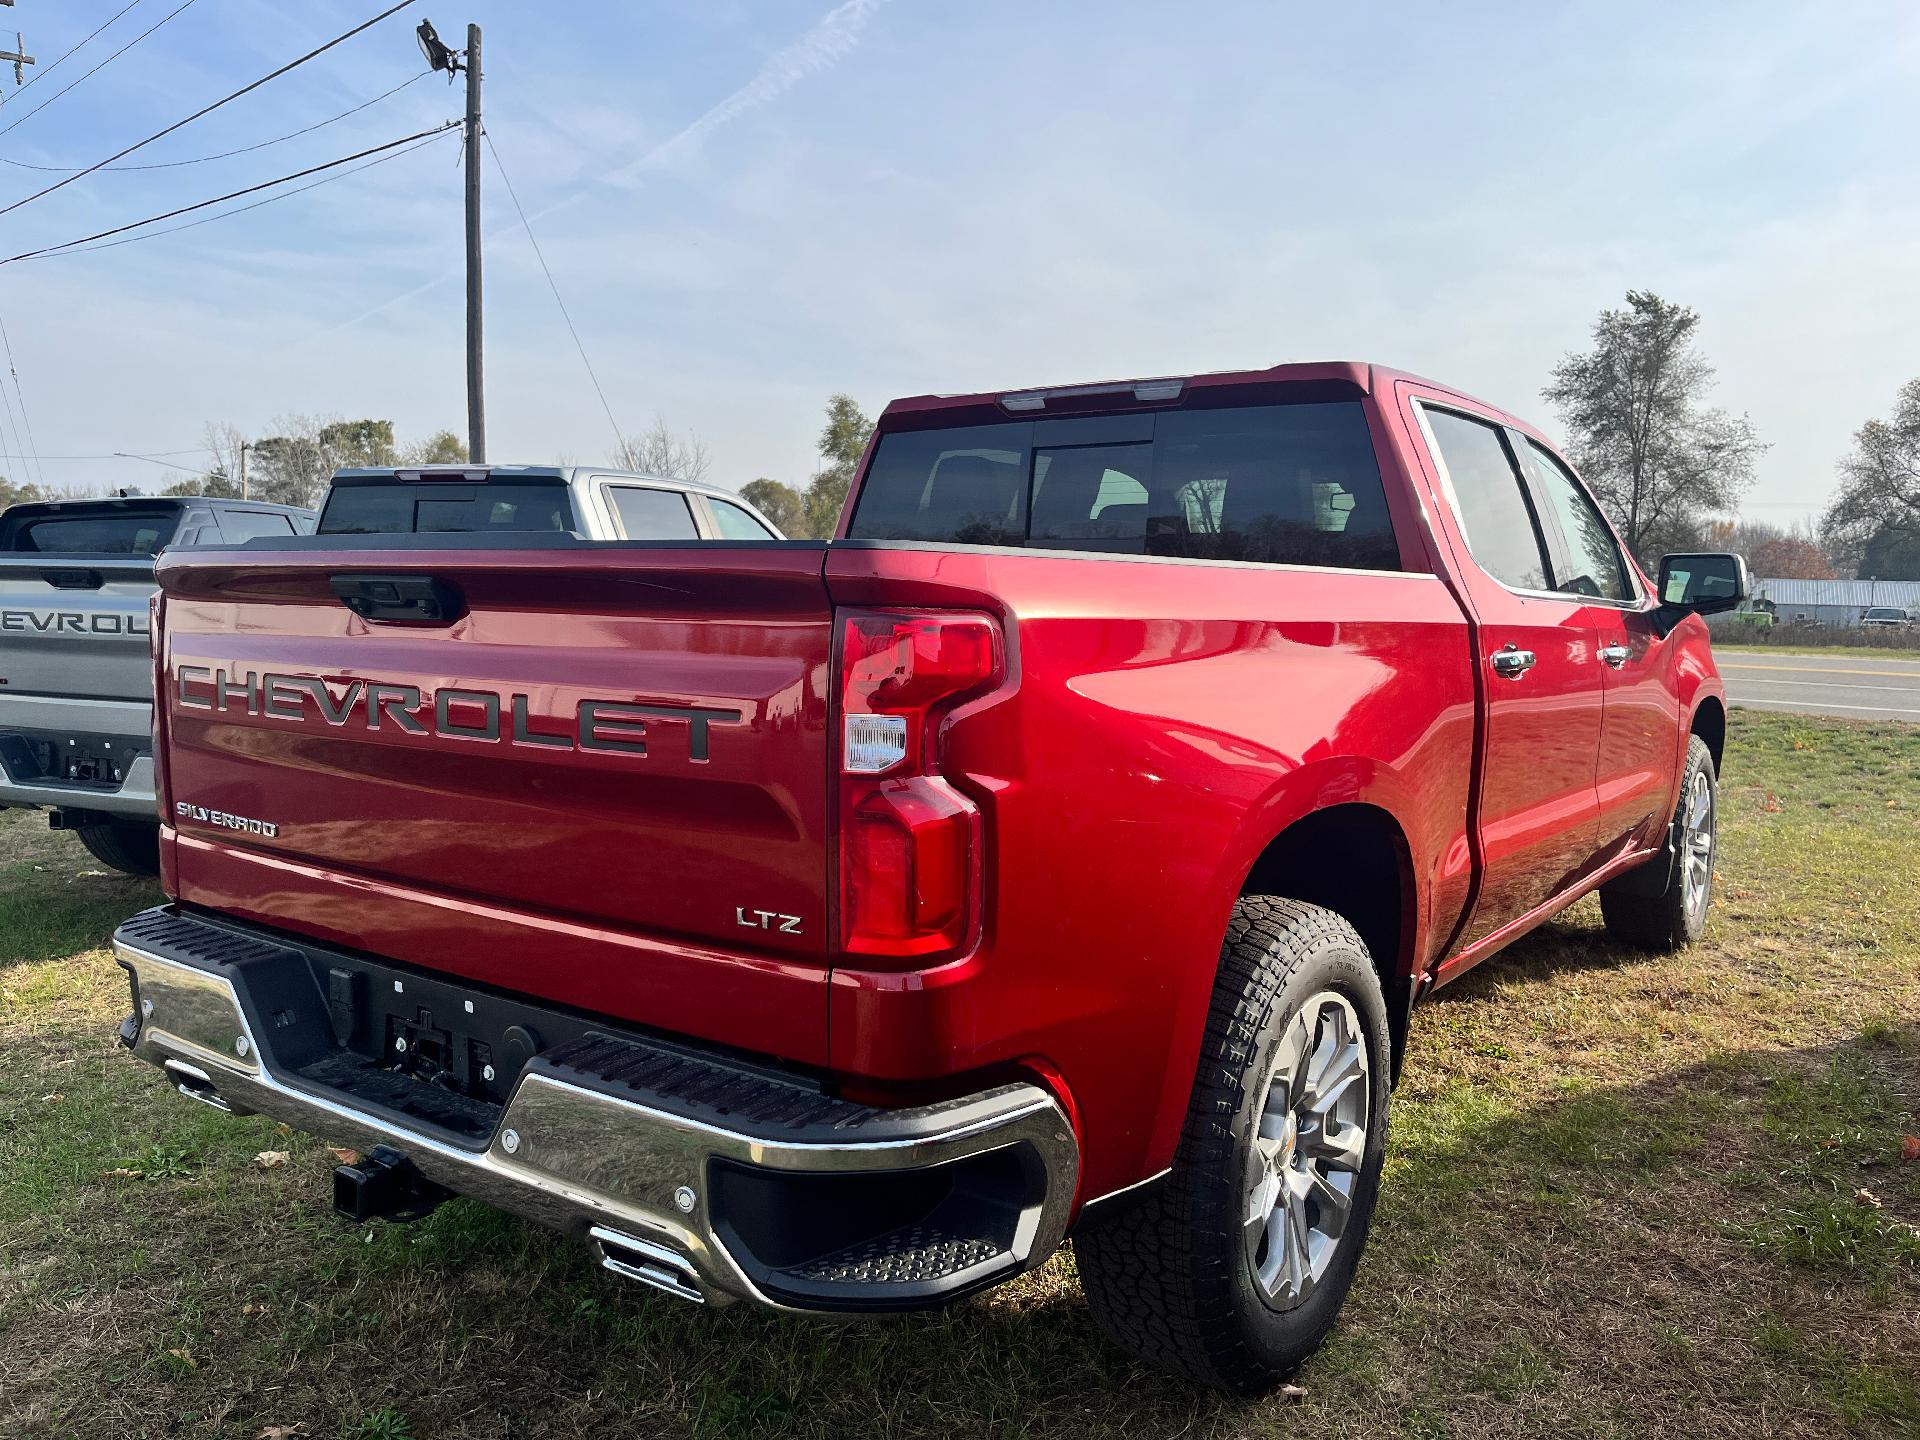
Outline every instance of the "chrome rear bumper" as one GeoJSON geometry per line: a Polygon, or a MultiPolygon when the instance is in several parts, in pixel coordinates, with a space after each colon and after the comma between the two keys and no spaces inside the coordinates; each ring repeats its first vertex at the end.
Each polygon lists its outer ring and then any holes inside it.
{"type": "Polygon", "coordinates": [[[426,1179],[588,1242],[607,1269],[694,1302],[742,1299],[793,1310],[893,1310],[943,1303],[1040,1264],[1062,1240],[1079,1168],[1071,1126],[1054,1097],[1034,1084],[1016,1083],[924,1108],[881,1110],[765,1080],[715,1061],[714,1089],[686,1070],[703,1062],[676,1050],[666,1061],[677,1083],[656,1093],[632,1077],[660,1072],[660,1058],[642,1038],[600,1033],[537,1056],[526,1065],[484,1143],[469,1145],[397,1118],[278,1062],[282,1031],[303,1023],[297,940],[261,937],[158,910],[133,919],[115,936],[115,956],[132,977],[136,1009],[121,1030],[134,1055],[163,1069],[182,1095],[237,1114],[258,1113],[366,1152],[382,1145],[401,1152],[426,1179]],[[840,1214],[861,1208],[884,1216],[877,1234],[848,1233],[840,1214]],[[185,926],[195,927],[191,944],[156,940],[185,926]]]}

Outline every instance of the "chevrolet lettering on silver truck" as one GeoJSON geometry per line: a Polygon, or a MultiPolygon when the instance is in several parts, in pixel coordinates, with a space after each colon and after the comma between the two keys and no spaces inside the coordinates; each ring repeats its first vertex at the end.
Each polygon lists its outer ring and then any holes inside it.
{"type": "Polygon", "coordinates": [[[312,530],[312,512],[246,501],[187,497],[126,497],[18,504],[0,514],[0,805],[46,809],[55,828],[73,829],[97,860],[136,875],[156,873],[158,824],[151,741],[153,672],[148,657],[154,557],[166,548],[235,544],[263,535],[290,536],[312,530]]]}
{"type": "Polygon", "coordinates": [[[126,920],[114,937],[134,998],[120,1038],[190,1100],[311,1130],[366,1157],[335,1172],[335,1207],[354,1219],[415,1217],[456,1192],[557,1227],[617,1274],[690,1302],[856,1315],[943,1305],[1039,1265],[1070,1237],[1092,1316],[1118,1345],[1164,1369],[1237,1394],[1277,1384],[1328,1336],[1359,1266],[1380,1182],[1393,1087],[1419,1001],[1592,891],[1613,935],[1649,950],[1689,945],[1710,915],[1726,708],[1701,615],[1737,607],[1749,585],[1736,555],[1675,555],[1644,576],[1568,463],[1526,422],[1446,386],[1365,364],[1334,364],[896,401],[882,415],[831,543],[676,538],[593,546],[568,533],[413,533],[167,553],[158,564],[156,732],[166,904],[126,920]]]}

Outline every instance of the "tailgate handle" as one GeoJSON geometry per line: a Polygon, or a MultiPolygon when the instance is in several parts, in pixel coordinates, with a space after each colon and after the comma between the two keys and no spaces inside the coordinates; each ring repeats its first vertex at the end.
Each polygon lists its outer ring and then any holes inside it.
{"type": "Polygon", "coordinates": [[[436,577],[408,575],[335,575],[329,578],[333,591],[352,612],[368,621],[435,624],[449,624],[467,613],[464,598],[458,586],[436,577]]]}
{"type": "Polygon", "coordinates": [[[42,579],[52,588],[66,590],[97,590],[102,588],[104,581],[100,571],[89,569],[48,569],[40,572],[42,579]]]}

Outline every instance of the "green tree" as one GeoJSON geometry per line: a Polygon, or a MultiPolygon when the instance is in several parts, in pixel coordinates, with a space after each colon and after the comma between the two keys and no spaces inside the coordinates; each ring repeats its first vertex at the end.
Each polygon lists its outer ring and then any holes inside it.
{"type": "Polygon", "coordinates": [[[35,502],[49,498],[38,485],[29,482],[18,485],[5,476],[0,476],[0,510],[15,504],[35,502]]]}
{"type": "Polygon", "coordinates": [[[1702,405],[1716,374],[1693,344],[1701,319],[1692,309],[1665,301],[1651,291],[1628,291],[1624,308],[1604,310],[1592,328],[1592,349],[1567,355],[1554,369],[1543,396],[1558,409],[1571,434],[1571,455],[1636,554],[1647,563],[1698,534],[1708,513],[1729,510],[1752,481],[1755,462],[1765,449],[1748,419],[1702,405]]]}
{"type": "Polygon", "coordinates": [[[411,466],[463,465],[470,459],[467,445],[456,433],[444,429],[435,432],[424,440],[403,449],[399,463],[411,466]]]}
{"type": "Polygon", "coordinates": [[[803,498],[808,535],[817,538],[832,537],[862,454],[873,430],[873,422],[868,419],[851,396],[840,392],[831,397],[817,449],[825,464],[813,477],[803,498]]]}
{"type": "Polygon", "coordinates": [[[1822,533],[1831,551],[1863,576],[1891,579],[1920,578],[1920,377],[1907,382],[1898,393],[1891,419],[1870,419],[1855,434],[1851,451],[1839,462],[1840,488],[1822,518],[1822,533]]]}
{"type": "Polygon", "coordinates": [[[768,478],[758,478],[742,486],[739,492],[744,499],[754,506],[788,538],[812,538],[806,519],[805,497],[792,487],[768,478]]]}

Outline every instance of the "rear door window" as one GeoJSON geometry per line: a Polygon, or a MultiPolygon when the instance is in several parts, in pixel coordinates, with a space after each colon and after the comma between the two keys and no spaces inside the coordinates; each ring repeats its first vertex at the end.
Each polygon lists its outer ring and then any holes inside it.
{"type": "Polygon", "coordinates": [[[849,532],[849,538],[918,540],[1237,561],[1392,570],[1401,569],[1398,546],[1364,413],[1358,400],[1177,411],[1095,419],[1065,419],[884,434],[877,448],[849,532]]]}
{"type": "Polygon", "coordinates": [[[698,534],[685,496],[678,492],[630,486],[608,486],[608,492],[626,538],[630,540],[697,540],[698,534]]]}
{"type": "Polygon", "coordinates": [[[1456,513],[1474,561],[1491,577],[1513,589],[1539,591],[1549,590],[1549,571],[1543,543],[1531,506],[1499,428],[1491,424],[1450,411],[1424,406],[1420,408],[1433,438],[1456,513]]]}

